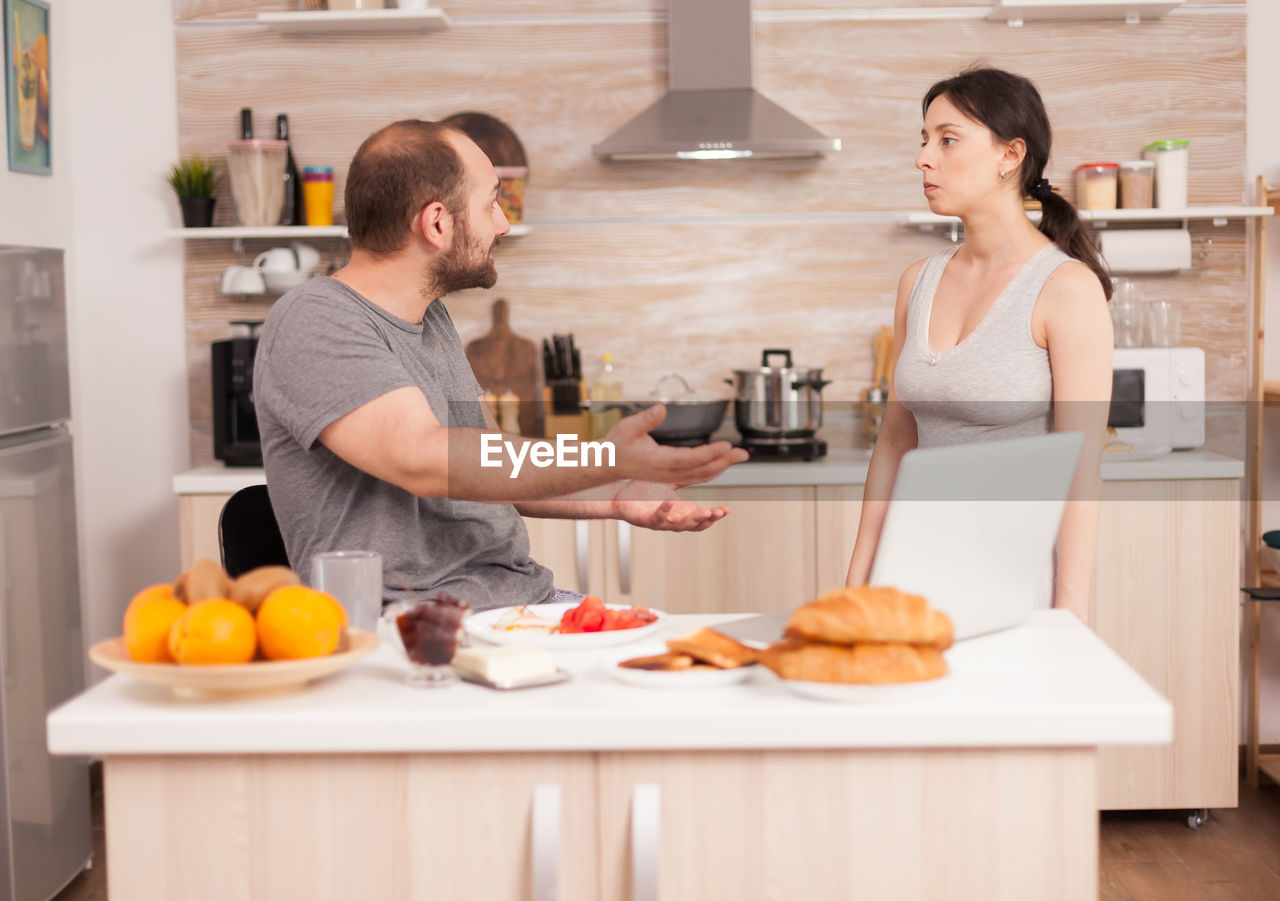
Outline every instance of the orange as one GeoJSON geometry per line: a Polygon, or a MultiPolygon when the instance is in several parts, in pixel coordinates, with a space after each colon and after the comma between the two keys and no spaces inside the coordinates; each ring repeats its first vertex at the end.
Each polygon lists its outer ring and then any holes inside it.
{"type": "Polygon", "coordinates": [[[281,660],[324,656],[333,653],[347,624],[347,616],[341,604],[329,594],[303,586],[285,586],[274,590],[265,598],[257,612],[258,635],[263,655],[270,660],[281,660]]]}
{"type": "Polygon", "coordinates": [[[152,585],[138,593],[131,601],[126,610],[123,625],[124,637],[128,654],[134,661],[172,663],[173,659],[168,648],[168,638],[172,624],[186,612],[187,605],[173,597],[172,586],[168,584],[152,585]]]}
{"type": "Polygon", "coordinates": [[[256,636],[253,618],[243,606],[227,599],[216,598],[201,601],[189,607],[185,613],[174,622],[168,637],[169,650],[175,661],[181,664],[240,664],[249,662],[255,656],[256,636]]]}

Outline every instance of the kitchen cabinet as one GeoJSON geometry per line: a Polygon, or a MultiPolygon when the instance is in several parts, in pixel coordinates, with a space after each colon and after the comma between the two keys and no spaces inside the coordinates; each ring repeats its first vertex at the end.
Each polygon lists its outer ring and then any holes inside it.
{"type": "Polygon", "coordinates": [[[1102,809],[1201,808],[1236,807],[1238,782],[1240,504],[1238,479],[1113,482],[1104,484],[1098,555],[1090,623],[1095,632],[1174,706],[1174,740],[1169,746],[1102,749],[1099,756],[1099,795],[1102,809]]]}
{"type": "Polygon", "coordinates": [[[654,607],[671,613],[766,612],[791,608],[813,597],[816,590],[814,486],[692,488],[681,491],[684,498],[707,506],[730,505],[731,514],[706,531],[691,533],[658,532],[610,519],[579,522],[526,518],[533,558],[552,569],[558,587],[601,596],[611,603],[631,603],[654,607]]]}
{"type": "Polygon", "coordinates": [[[180,553],[182,571],[188,569],[196,559],[207,558],[220,561],[219,521],[222,508],[230,498],[229,494],[185,494],[179,496],[180,553]]]}
{"type": "Polygon", "coordinates": [[[111,757],[103,772],[113,799],[106,806],[106,827],[113,840],[107,886],[112,899],[208,898],[335,899],[511,899],[555,897],[565,901],[597,901],[595,763],[590,753],[520,754],[463,754],[428,754],[111,757]],[[559,894],[531,894],[530,888],[557,878],[559,894]],[[177,815],[183,827],[167,828],[177,815]]]}

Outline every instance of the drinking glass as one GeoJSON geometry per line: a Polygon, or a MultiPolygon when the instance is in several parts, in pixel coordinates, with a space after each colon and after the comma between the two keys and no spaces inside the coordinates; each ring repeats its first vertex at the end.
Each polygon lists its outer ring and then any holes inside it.
{"type": "Polygon", "coordinates": [[[408,686],[423,688],[447,687],[460,680],[450,663],[457,650],[464,620],[471,610],[467,602],[442,594],[432,599],[395,602],[387,607],[382,618],[382,635],[401,651],[412,668],[405,681],[408,686]]]}
{"type": "Polygon", "coordinates": [[[1117,280],[1114,284],[1113,295],[1110,302],[1110,311],[1113,321],[1115,337],[1114,341],[1115,347],[1123,348],[1140,347],[1142,343],[1144,319],[1140,287],[1128,280],[1117,280]]]}
{"type": "Polygon", "coordinates": [[[381,613],[383,592],[382,561],[380,554],[368,551],[336,551],[317,554],[313,557],[311,587],[329,593],[339,600],[347,611],[350,627],[371,632],[375,630],[381,613]]]}
{"type": "Polygon", "coordinates": [[[1173,301],[1162,299],[1149,302],[1146,306],[1146,346],[1155,347],[1174,347],[1180,343],[1180,307],[1173,301]]]}

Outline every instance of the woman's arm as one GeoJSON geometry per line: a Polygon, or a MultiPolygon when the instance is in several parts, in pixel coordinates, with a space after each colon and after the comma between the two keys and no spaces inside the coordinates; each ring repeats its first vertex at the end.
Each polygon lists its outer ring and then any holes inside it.
{"type": "Polygon", "coordinates": [[[866,480],[858,530],[846,580],[848,586],[864,585],[869,577],[899,464],[904,454],[917,446],[918,437],[914,416],[898,401],[893,377],[905,339],[908,303],[913,286],[923,261],[919,261],[907,269],[900,278],[895,308],[893,364],[891,368],[889,390],[885,415],[878,438],[874,446],[866,480]]]}
{"type": "Polygon", "coordinates": [[[1097,551],[1101,485],[1100,463],[1111,393],[1113,328],[1102,287],[1094,274],[1083,264],[1072,262],[1061,265],[1045,284],[1039,303],[1043,305],[1043,333],[1048,350],[1053,382],[1055,431],[1082,431],[1085,439],[1058,535],[1054,606],[1073,611],[1083,621],[1088,622],[1097,551]]]}

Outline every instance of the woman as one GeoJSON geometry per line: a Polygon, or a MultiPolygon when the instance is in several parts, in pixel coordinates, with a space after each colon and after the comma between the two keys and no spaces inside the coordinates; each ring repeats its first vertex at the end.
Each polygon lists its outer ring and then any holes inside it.
{"type": "Polygon", "coordinates": [[[923,98],[922,148],[914,164],[923,174],[924,192],[932,212],[961,218],[966,242],[913,264],[900,277],[895,310],[895,364],[885,417],[870,463],[859,528],[847,578],[849,586],[867,582],[901,457],[913,448],[1043,434],[1052,430],[1082,430],[1086,439],[1058,537],[1052,602],[1087,621],[1097,542],[1099,466],[1111,389],[1113,329],[1106,305],[1111,282],[1072,205],[1051,191],[1043,175],[1051,144],[1051,130],[1039,92],[1029,80],[992,68],[977,68],[936,83],[923,98]],[[1043,212],[1038,230],[1024,212],[1024,196],[1040,201],[1043,212]]]}

